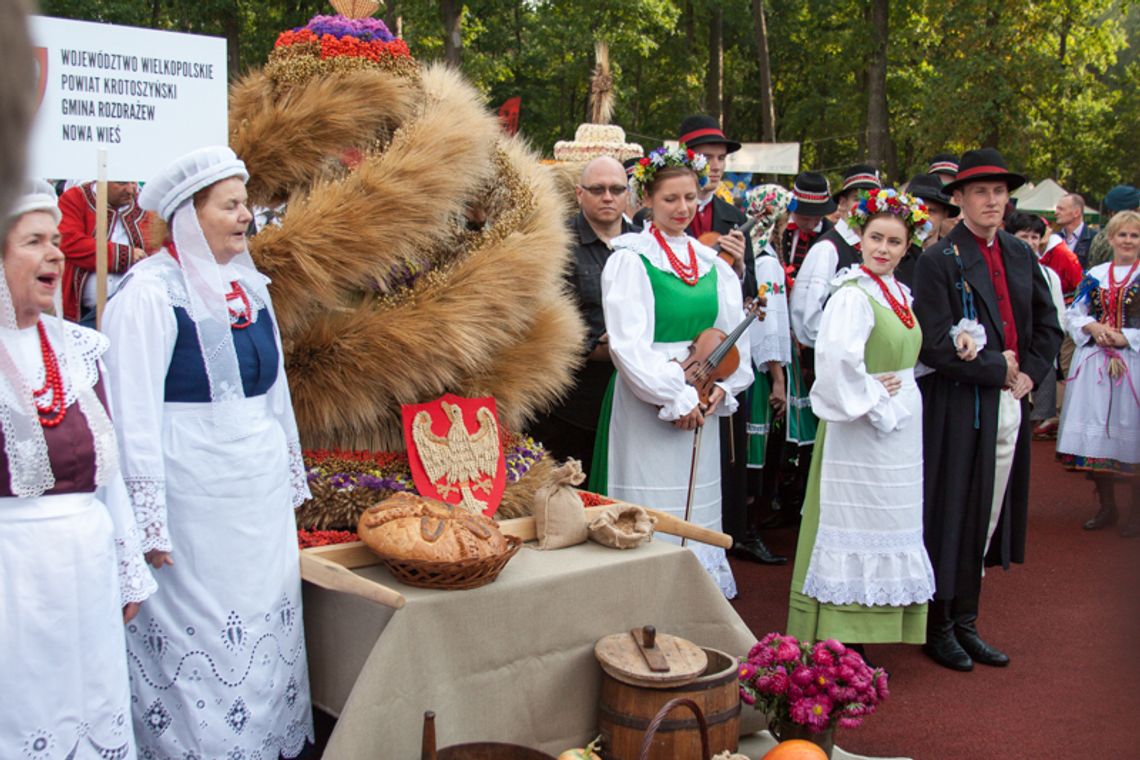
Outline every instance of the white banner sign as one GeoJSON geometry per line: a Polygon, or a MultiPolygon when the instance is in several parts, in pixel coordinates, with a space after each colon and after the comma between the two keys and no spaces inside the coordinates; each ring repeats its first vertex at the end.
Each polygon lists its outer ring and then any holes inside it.
{"type": "Polygon", "coordinates": [[[788,143],[760,143],[744,143],[740,150],[726,157],[726,172],[750,172],[768,174],[795,175],[799,173],[799,158],[800,144],[796,142],[788,143]]]}
{"type": "Polygon", "coordinates": [[[177,157],[200,146],[227,144],[227,76],[225,39],[88,22],[33,16],[29,23],[38,66],[39,106],[30,144],[32,176],[54,179],[91,179],[95,175],[97,148],[108,151],[108,179],[115,181],[145,181],[177,157]]]}
{"type": "MultiPolygon", "coordinates": [[[[729,172],[795,175],[799,173],[799,159],[800,143],[772,143],[752,142],[743,144],[740,150],[730,154],[726,158],[725,172],[729,172]]],[[[677,148],[677,141],[668,140],[664,143],[671,148],[677,148]]]]}

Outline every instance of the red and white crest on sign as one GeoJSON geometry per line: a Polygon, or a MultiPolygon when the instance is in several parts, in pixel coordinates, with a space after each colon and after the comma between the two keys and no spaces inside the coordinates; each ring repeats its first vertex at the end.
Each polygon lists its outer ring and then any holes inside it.
{"type": "Polygon", "coordinates": [[[402,418],[409,463],[415,485],[421,495],[444,501],[491,517],[498,508],[505,488],[506,469],[494,397],[468,398],[447,394],[431,402],[402,406],[402,418]]]}

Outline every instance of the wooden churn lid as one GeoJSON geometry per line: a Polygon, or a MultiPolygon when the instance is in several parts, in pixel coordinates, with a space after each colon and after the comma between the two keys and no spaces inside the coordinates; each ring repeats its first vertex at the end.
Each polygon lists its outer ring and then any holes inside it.
{"type": "Polygon", "coordinates": [[[708,667],[708,657],[704,650],[687,640],[666,634],[658,634],[653,626],[647,625],[642,628],[607,636],[596,642],[595,655],[604,671],[612,677],[624,683],[639,687],[662,688],[685,685],[698,679],[708,667]]]}

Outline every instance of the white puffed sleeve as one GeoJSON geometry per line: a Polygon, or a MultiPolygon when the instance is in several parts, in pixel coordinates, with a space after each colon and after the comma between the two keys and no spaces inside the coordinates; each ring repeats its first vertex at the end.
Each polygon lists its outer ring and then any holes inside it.
{"type": "Polygon", "coordinates": [[[758,287],[764,294],[767,300],[764,321],[757,320],[749,329],[749,339],[753,366],[760,371],[767,371],[767,362],[777,361],[785,365],[791,361],[791,346],[787,294],[785,286],[785,273],[777,258],[769,253],[756,256],[755,270],[758,287]]]}
{"type": "Polygon", "coordinates": [[[104,317],[104,331],[112,343],[105,358],[110,380],[109,396],[120,452],[120,466],[138,527],[143,551],[172,551],[167,525],[165,478],[162,438],[165,379],[177,336],[177,325],[163,282],[155,277],[130,277],[109,302],[104,317]]]}
{"type": "Polygon", "coordinates": [[[956,325],[952,325],[950,329],[950,337],[952,341],[956,342],[959,335],[963,333],[968,334],[974,341],[978,352],[986,345],[987,339],[986,333],[984,327],[977,320],[965,318],[962,318],[956,325]]]}
{"type": "MultiPolygon", "coordinates": [[[[699,404],[697,391],[686,383],[682,367],[663,352],[653,349],[653,339],[655,327],[653,291],[643,263],[636,252],[628,249],[617,249],[608,259],[602,274],[602,300],[611,356],[616,367],[636,396],[646,403],[661,407],[657,417],[664,421],[673,421],[685,415],[699,404]]],[[[737,284],[737,314],[741,311],[739,289],[737,284]]]]}
{"type": "Polygon", "coordinates": [[[1064,327],[1077,346],[1082,346],[1091,340],[1091,336],[1081,328],[1097,320],[1089,314],[1089,301],[1087,297],[1075,299],[1065,312],[1063,321],[1064,327]]]}
{"type": "Polygon", "coordinates": [[[834,245],[829,241],[822,241],[814,244],[809,250],[797,275],[791,295],[790,307],[792,328],[797,339],[803,345],[816,346],[821,325],[823,308],[830,292],[830,283],[835,276],[838,263],[838,253],[834,245]]]}
{"type": "MultiPolygon", "coordinates": [[[[742,293],[739,284],[739,280],[730,266],[718,257],[714,257],[714,265],[717,269],[718,315],[714,326],[728,334],[735,330],[745,318],[742,293]]],[[[750,344],[746,333],[735,343],[739,356],[739,364],[735,371],[724,380],[716,384],[726,392],[723,401],[711,412],[718,416],[726,416],[734,413],[739,405],[735,397],[749,388],[754,382],[750,344]]]]}
{"type": "Polygon", "coordinates": [[[815,351],[816,379],[810,394],[812,410],[818,418],[831,422],[850,422],[865,416],[876,429],[883,433],[901,429],[911,416],[905,406],[895,402],[881,383],[865,369],[864,354],[867,340],[874,326],[875,319],[868,295],[856,286],[840,287],[830,298],[824,311],[815,351]]]}

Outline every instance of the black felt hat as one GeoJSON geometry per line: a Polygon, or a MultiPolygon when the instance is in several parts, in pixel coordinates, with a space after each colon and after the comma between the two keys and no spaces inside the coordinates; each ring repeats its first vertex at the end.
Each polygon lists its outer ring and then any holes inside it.
{"type": "Polygon", "coordinates": [[[959,168],[959,159],[957,155],[950,153],[939,153],[930,158],[930,164],[928,168],[928,173],[933,174],[947,175],[952,179],[957,175],[959,168]]]}
{"type": "Polygon", "coordinates": [[[740,150],[741,143],[731,140],[726,137],[717,120],[711,116],[700,114],[686,117],[682,122],[679,131],[678,142],[684,144],[691,149],[700,145],[711,144],[725,144],[728,154],[740,150]]]}
{"type": "Polygon", "coordinates": [[[960,211],[959,207],[955,205],[950,197],[944,190],[942,183],[935,174],[924,173],[915,175],[908,183],[906,192],[927,202],[936,202],[946,207],[948,216],[955,217],[959,215],[960,211]]]}
{"type": "Polygon", "coordinates": [[[833,194],[833,199],[838,200],[839,196],[851,190],[882,188],[881,180],[878,172],[873,166],[866,164],[857,164],[848,168],[844,175],[840,189],[833,194]]]}
{"type": "Polygon", "coordinates": [[[638,156],[638,157],[629,158],[622,162],[623,166],[628,177],[631,177],[635,168],[639,163],[642,157],[638,156]]]}
{"type": "Polygon", "coordinates": [[[975,150],[967,151],[961,158],[955,180],[944,185],[943,189],[948,195],[972,182],[1004,180],[1011,192],[1026,183],[1026,177],[1009,171],[1000,152],[993,148],[982,148],[975,150]]]}
{"type": "Polygon", "coordinates": [[[801,172],[795,179],[792,190],[793,199],[788,211],[808,216],[824,216],[836,211],[837,205],[831,194],[828,181],[823,174],[812,172],[801,172]]]}

